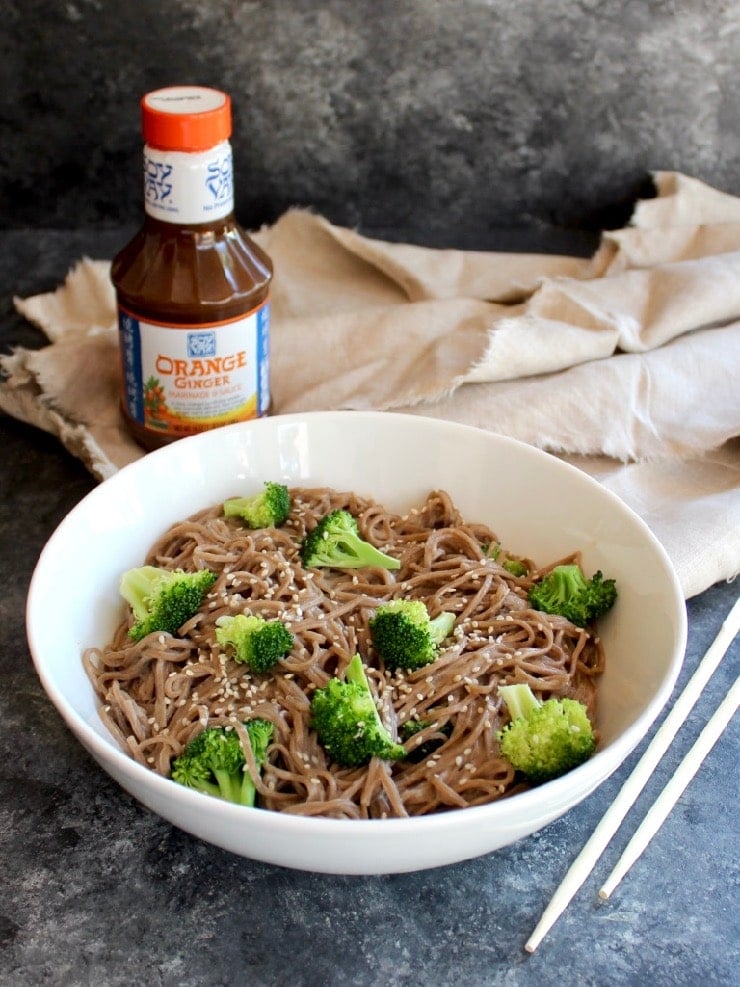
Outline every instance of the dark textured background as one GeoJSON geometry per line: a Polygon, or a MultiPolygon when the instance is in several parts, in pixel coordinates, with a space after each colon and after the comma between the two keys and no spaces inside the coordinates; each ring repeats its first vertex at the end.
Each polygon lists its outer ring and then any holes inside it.
{"type": "Polygon", "coordinates": [[[227,89],[235,101],[235,159],[239,217],[249,226],[272,220],[291,204],[310,205],[336,221],[369,230],[401,229],[437,242],[484,242],[487,229],[575,227],[593,230],[622,223],[652,169],[678,169],[740,194],[740,103],[737,84],[740,41],[740,4],[731,0],[387,0],[156,0],[0,0],[0,227],[71,227],[136,222],[140,214],[139,97],[149,89],[173,83],[200,83],[227,89]]]}
{"type": "MultiPolygon", "coordinates": [[[[140,217],[139,97],[148,89],[181,81],[225,87],[234,97],[238,212],[248,226],[270,221],[291,204],[310,205],[339,222],[431,242],[533,249],[572,241],[570,227],[590,232],[622,222],[651,169],[677,169],[739,195],[738,3],[634,0],[356,0],[244,2],[220,0],[0,0],[0,349],[41,344],[41,333],[14,313],[12,299],[55,287],[79,256],[110,257],[140,217]]],[[[575,987],[726,987],[737,983],[739,930],[736,790],[738,718],[718,744],[656,838],[609,903],[598,902],[595,889],[737,673],[736,644],[597,870],[534,956],[526,958],[522,947],[545,904],[639,755],[581,805],[531,838],[480,859],[417,874],[356,878],[303,874],[232,856],[174,829],[130,799],[91,761],[50,706],[28,656],[23,623],[24,598],[39,550],[68,510],[95,484],[82,465],[47,434],[0,416],[0,654],[0,987],[242,987],[336,987],[548,987],[560,979],[575,987]]],[[[729,583],[689,601],[689,642],[681,688],[711,641],[738,590],[729,583]]]]}

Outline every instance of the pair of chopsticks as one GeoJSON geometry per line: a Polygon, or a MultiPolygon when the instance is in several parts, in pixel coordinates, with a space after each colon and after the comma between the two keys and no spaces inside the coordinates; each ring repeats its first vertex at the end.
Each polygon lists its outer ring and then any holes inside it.
{"type": "MultiPolygon", "coordinates": [[[[614,801],[569,869],[525,946],[526,951],[532,954],[588,876],[665,753],[740,629],[740,598],[737,599],[715,639],[638,763],[623,785],[614,801]]],[[[601,899],[607,899],[658,830],[733,716],[740,703],[740,680],[739,676],[649,811],[599,892],[601,899]]]]}

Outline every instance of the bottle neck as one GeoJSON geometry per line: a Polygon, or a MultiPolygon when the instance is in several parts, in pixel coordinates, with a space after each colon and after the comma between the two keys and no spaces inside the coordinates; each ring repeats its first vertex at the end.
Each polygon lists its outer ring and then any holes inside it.
{"type": "Polygon", "coordinates": [[[144,149],[144,202],[146,215],[172,225],[210,224],[231,214],[234,208],[232,155],[230,143],[225,141],[210,149],[200,152],[165,151],[147,145],[144,149]]]}

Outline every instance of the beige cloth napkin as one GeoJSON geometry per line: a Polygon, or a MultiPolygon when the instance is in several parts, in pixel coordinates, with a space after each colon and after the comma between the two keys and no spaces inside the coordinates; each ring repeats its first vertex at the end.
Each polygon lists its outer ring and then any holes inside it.
{"type": "MultiPolygon", "coordinates": [[[[617,493],[645,519],[670,553],[687,598],[740,571],[740,201],[689,177],[665,171],[655,175],[657,198],[637,202],[629,227],[606,233],[592,258],[432,249],[369,239],[304,210],[292,210],[253,236],[271,253],[276,269],[273,291],[273,399],[276,413],[334,408],[393,410],[464,422],[518,438],[571,460],[617,493]]],[[[19,311],[43,330],[51,345],[1,357],[0,409],[54,433],[101,480],[143,454],[124,430],[117,411],[117,348],[114,299],[107,262],[82,259],[56,291],[15,302],[19,311]]]]}

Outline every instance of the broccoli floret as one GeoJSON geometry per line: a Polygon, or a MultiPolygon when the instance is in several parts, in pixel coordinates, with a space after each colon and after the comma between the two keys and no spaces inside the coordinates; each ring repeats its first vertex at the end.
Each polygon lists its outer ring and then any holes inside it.
{"type": "Polygon", "coordinates": [[[291,498],[288,488],[284,485],[273,482],[266,482],[262,491],[249,497],[239,497],[227,499],[223,504],[224,515],[238,517],[245,521],[250,528],[278,527],[284,523],[288,516],[291,508],[291,498]]]}
{"type": "Polygon", "coordinates": [[[617,597],[616,583],[614,579],[604,579],[601,571],[597,571],[591,580],[587,580],[581,568],[576,564],[558,565],[530,589],[529,600],[533,608],[548,613],[561,615],[579,627],[585,627],[607,612],[613,605],[617,597]]]}
{"type": "Polygon", "coordinates": [[[379,606],[374,617],[369,622],[373,645],[387,667],[392,669],[401,668],[408,670],[417,669],[434,661],[437,656],[439,647],[452,630],[456,619],[454,613],[443,613],[432,620],[423,601],[398,599],[379,606]]]}
{"type": "Polygon", "coordinates": [[[120,579],[120,593],[131,607],[136,622],[129,631],[129,635],[137,642],[153,631],[163,631],[174,635],[183,624],[197,613],[206,594],[216,580],[216,574],[207,569],[187,573],[180,569],[168,570],[147,565],[127,570],[120,579]]]}
{"type": "Polygon", "coordinates": [[[552,698],[540,703],[528,684],[515,684],[499,688],[512,721],[498,733],[501,752],[517,771],[533,782],[543,782],[560,776],[588,759],[595,749],[595,736],[584,705],[576,700],[552,698]]]}
{"type": "MultiPolygon", "coordinates": [[[[245,806],[254,806],[256,794],[255,784],[249,772],[239,737],[235,730],[222,727],[207,727],[190,741],[181,755],[173,761],[171,776],[174,781],[202,792],[245,806]]],[[[259,768],[265,763],[267,748],[273,736],[273,723],[262,719],[254,719],[245,723],[254,757],[259,768]]]]}
{"type": "Polygon", "coordinates": [[[376,566],[388,569],[400,569],[400,561],[385,554],[360,537],[356,519],[347,510],[336,510],[324,516],[305,538],[301,548],[301,558],[304,566],[309,567],[357,568],[371,566],[376,566]]]}
{"type": "Polygon", "coordinates": [[[235,661],[248,665],[253,672],[265,673],[291,650],[294,640],[293,634],[278,620],[268,621],[258,615],[239,614],[232,616],[224,616],[217,619],[216,638],[219,644],[233,647],[235,661]]]}
{"type": "Polygon", "coordinates": [[[373,756],[393,761],[403,758],[406,752],[402,745],[395,742],[381,720],[360,656],[356,654],[348,665],[344,681],[334,677],[323,687],[315,690],[311,704],[311,725],[316,732],[321,743],[335,762],[345,767],[353,767],[367,764],[373,756]]]}

